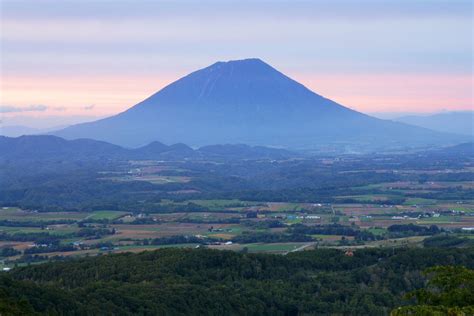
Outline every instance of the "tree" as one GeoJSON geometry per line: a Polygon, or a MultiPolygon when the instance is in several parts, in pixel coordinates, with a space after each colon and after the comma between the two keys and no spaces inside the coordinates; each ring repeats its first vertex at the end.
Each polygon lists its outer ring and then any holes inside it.
{"type": "Polygon", "coordinates": [[[474,315],[474,270],[469,269],[462,266],[437,266],[425,270],[425,274],[430,278],[425,288],[414,291],[407,294],[407,298],[415,299],[419,305],[400,307],[392,311],[391,316],[416,315],[474,315]]]}

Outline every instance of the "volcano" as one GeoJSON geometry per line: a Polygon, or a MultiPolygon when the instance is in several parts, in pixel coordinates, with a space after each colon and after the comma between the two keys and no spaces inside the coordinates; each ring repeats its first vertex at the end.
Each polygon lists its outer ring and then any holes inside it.
{"type": "Polygon", "coordinates": [[[313,148],[330,145],[377,146],[424,145],[457,141],[455,136],[409,125],[375,118],[350,109],[316,93],[278,71],[260,59],[246,59],[217,63],[194,72],[176,81],[129,109],[114,116],[92,122],[74,125],[53,134],[69,139],[90,138],[130,147],[142,146],[154,141],[158,141],[169,144],[182,143],[195,147],[218,144],[241,143],[252,145],[277,146],[287,148],[313,148]]]}

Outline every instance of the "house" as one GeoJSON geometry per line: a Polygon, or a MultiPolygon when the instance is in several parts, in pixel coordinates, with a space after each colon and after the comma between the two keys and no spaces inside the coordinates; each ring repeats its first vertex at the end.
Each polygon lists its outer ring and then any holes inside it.
{"type": "Polygon", "coordinates": [[[354,256],[354,254],[352,250],[350,249],[349,249],[345,252],[345,256],[352,257],[354,256]]]}
{"type": "Polygon", "coordinates": [[[404,215],[406,216],[392,216],[391,218],[395,220],[404,220],[408,219],[408,216],[404,215]]]}

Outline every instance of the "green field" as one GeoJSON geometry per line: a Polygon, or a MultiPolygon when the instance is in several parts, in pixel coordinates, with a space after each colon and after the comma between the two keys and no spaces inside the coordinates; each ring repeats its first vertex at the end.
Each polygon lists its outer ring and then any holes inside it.
{"type": "Polygon", "coordinates": [[[83,212],[36,212],[23,210],[16,208],[7,208],[5,209],[0,209],[0,220],[21,221],[42,221],[65,220],[80,220],[85,218],[91,213],[83,212]]]}
{"type": "Polygon", "coordinates": [[[243,207],[248,206],[254,205],[254,204],[235,199],[227,200],[223,199],[221,200],[217,199],[213,199],[215,200],[190,200],[189,202],[211,209],[217,209],[215,208],[221,209],[227,207],[235,207],[235,205],[238,205],[243,207]]]}
{"type": "Polygon", "coordinates": [[[119,251],[148,250],[153,250],[163,248],[194,248],[199,244],[194,244],[190,243],[188,244],[179,244],[159,245],[154,245],[140,246],[134,245],[122,246],[118,246],[117,249],[112,250],[113,252],[115,251],[119,251]]]}
{"type": "Polygon", "coordinates": [[[190,181],[190,177],[180,176],[166,176],[153,174],[143,175],[128,175],[115,177],[111,177],[103,178],[108,180],[124,182],[135,181],[142,181],[149,182],[155,184],[179,183],[185,183],[190,181]]]}
{"type": "Polygon", "coordinates": [[[21,233],[47,233],[51,235],[61,236],[66,235],[67,235],[78,230],[79,229],[75,226],[65,226],[57,227],[48,230],[37,227],[18,227],[0,226],[0,232],[7,232],[12,234],[21,233]]]}
{"type": "Polygon", "coordinates": [[[300,204],[296,203],[285,203],[285,204],[281,206],[276,210],[280,212],[285,211],[298,211],[302,209],[304,207],[300,204]]]}
{"type": "Polygon", "coordinates": [[[289,219],[285,220],[285,223],[289,225],[297,224],[298,223],[302,223],[303,221],[303,219],[301,218],[295,218],[293,219],[289,219]]]}
{"type": "Polygon", "coordinates": [[[386,229],[377,227],[374,227],[367,229],[369,232],[375,235],[376,235],[380,236],[385,234],[387,231],[386,229]]]}
{"type": "Polygon", "coordinates": [[[342,237],[342,235],[327,235],[317,234],[313,234],[310,236],[316,239],[327,240],[340,240],[342,237]]]}
{"type": "Polygon", "coordinates": [[[399,198],[399,196],[386,194],[367,194],[363,195],[339,196],[335,197],[339,200],[350,199],[355,200],[360,202],[369,201],[375,201],[380,202],[387,201],[387,200],[399,198]]]}
{"type": "Polygon", "coordinates": [[[436,200],[431,199],[419,198],[409,198],[405,201],[404,205],[432,205],[436,204],[436,200]]]}
{"type": "Polygon", "coordinates": [[[87,216],[87,219],[98,220],[106,219],[111,220],[113,220],[121,217],[127,214],[127,212],[117,211],[101,210],[103,211],[94,211],[91,215],[87,216]]]}
{"type": "Polygon", "coordinates": [[[461,219],[460,217],[452,216],[438,216],[440,217],[436,217],[424,218],[418,221],[418,224],[447,224],[461,221],[461,219]]]}
{"type": "Polygon", "coordinates": [[[17,232],[26,233],[33,233],[42,232],[45,231],[40,229],[42,228],[36,227],[16,227],[4,226],[0,226],[0,232],[17,233],[17,232]]]}

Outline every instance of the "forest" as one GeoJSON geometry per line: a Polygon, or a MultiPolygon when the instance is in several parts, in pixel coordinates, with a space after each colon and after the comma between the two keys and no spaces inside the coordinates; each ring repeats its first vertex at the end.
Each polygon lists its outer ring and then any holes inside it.
{"type": "MultiPolygon", "coordinates": [[[[0,275],[0,314],[5,315],[32,314],[65,315],[99,314],[104,315],[224,315],[319,315],[323,314],[352,315],[387,315],[399,307],[413,310],[421,300],[416,298],[416,291],[429,291],[429,277],[423,273],[428,268],[440,266],[465,267],[468,277],[462,279],[461,284],[453,278],[451,289],[456,289],[458,295],[464,295],[463,300],[454,303],[445,299],[443,304],[466,308],[474,304],[473,288],[472,270],[474,266],[474,248],[454,249],[445,248],[413,249],[357,249],[351,256],[342,251],[334,249],[320,249],[293,253],[286,255],[250,254],[202,249],[166,249],[136,254],[129,253],[86,258],[21,267],[0,275]]],[[[451,307],[445,305],[432,307],[439,309],[451,307]]],[[[400,309],[397,315],[404,315],[400,309]]]]}

